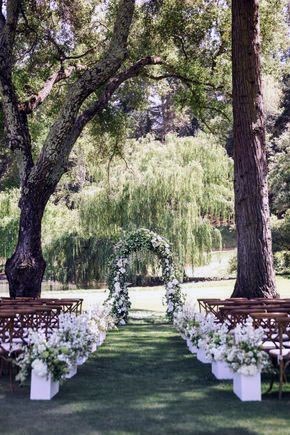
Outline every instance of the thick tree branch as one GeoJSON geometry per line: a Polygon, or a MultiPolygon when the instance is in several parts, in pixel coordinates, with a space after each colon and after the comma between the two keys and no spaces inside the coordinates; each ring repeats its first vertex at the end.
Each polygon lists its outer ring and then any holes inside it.
{"type": "Polygon", "coordinates": [[[3,13],[3,2],[4,1],[0,0],[0,31],[1,33],[4,27],[6,22],[5,17],[3,13]]]}
{"type": "Polygon", "coordinates": [[[0,188],[1,186],[1,181],[4,177],[8,170],[8,169],[12,163],[13,159],[11,154],[0,154],[0,188]]]}
{"type": "Polygon", "coordinates": [[[9,46],[9,50],[12,52],[13,47],[16,33],[17,25],[19,16],[20,8],[20,1],[18,0],[8,0],[7,3],[7,18],[4,30],[7,36],[7,41],[9,46]]]}
{"type": "MultiPolygon", "coordinates": [[[[146,77],[152,80],[160,81],[161,80],[168,79],[172,78],[177,79],[187,84],[187,85],[191,85],[192,84],[202,86],[211,90],[219,90],[223,88],[220,86],[215,86],[214,84],[207,82],[203,82],[196,80],[190,78],[175,72],[171,72],[169,73],[168,73],[156,76],[155,75],[145,74],[146,77]]],[[[169,68],[172,69],[172,67],[169,68]]]]}
{"type": "MultiPolygon", "coordinates": [[[[148,56],[141,59],[127,69],[118,74],[109,80],[104,87],[97,101],[92,104],[78,116],[66,139],[65,146],[66,149],[71,150],[84,128],[96,115],[101,113],[107,106],[111,98],[117,89],[126,81],[139,75],[142,71],[144,67],[151,65],[156,65],[164,63],[160,57],[156,56],[148,56]]],[[[67,160],[69,156],[69,151],[67,154],[67,160]]]]}
{"type": "Polygon", "coordinates": [[[22,186],[23,186],[33,165],[31,149],[31,141],[27,123],[26,114],[21,113],[18,107],[17,95],[13,84],[12,77],[11,68],[13,64],[13,48],[20,9],[20,1],[16,0],[7,0],[7,18],[4,26],[0,34],[0,91],[2,99],[2,104],[4,115],[5,134],[8,146],[14,153],[18,166],[22,186]]]}
{"type": "Polygon", "coordinates": [[[138,61],[133,65],[126,70],[118,74],[109,81],[104,88],[102,93],[98,100],[94,103],[80,115],[78,117],[75,123],[75,127],[82,130],[84,127],[96,114],[101,112],[107,105],[110,99],[114,93],[119,87],[123,83],[127,80],[134,77],[138,76],[142,72],[144,67],[150,65],[159,65],[164,63],[160,57],[156,56],[148,56],[143,58],[138,61]]]}
{"type": "Polygon", "coordinates": [[[55,84],[70,77],[74,71],[84,69],[80,66],[70,66],[65,69],[62,68],[58,71],[52,74],[44,84],[41,90],[37,94],[33,95],[27,100],[19,104],[19,110],[24,113],[29,114],[39,107],[50,94],[55,84]]]}
{"type": "Polygon", "coordinates": [[[64,170],[64,164],[71,149],[66,140],[74,124],[80,108],[86,98],[99,88],[105,84],[117,71],[126,57],[127,49],[127,41],[131,25],[135,4],[135,0],[120,0],[113,31],[113,35],[107,51],[106,51],[98,63],[93,67],[84,72],[82,76],[69,88],[67,96],[56,120],[49,132],[38,160],[30,175],[29,182],[31,186],[36,186],[37,182],[42,182],[47,195],[50,195],[64,170]]]}

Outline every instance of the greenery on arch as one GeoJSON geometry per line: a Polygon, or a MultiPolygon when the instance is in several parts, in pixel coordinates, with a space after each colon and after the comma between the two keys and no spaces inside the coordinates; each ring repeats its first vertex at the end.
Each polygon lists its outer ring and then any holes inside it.
{"type": "Polygon", "coordinates": [[[128,292],[128,283],[126,282],[128,271],[130,255],[135,252],[146,249],[156,254],[161,263],[162,271],[162,275],[166,291],[165,297],[167,306],[166,314],[169,320],[172,321],[173,315],[178,306],[182,303],[183,299],[179,282],[175,274],[176,273],[173,256],[169,242],[164,238],[154,232],[144,228],[142,228],[128,234],[125,238],[119,241],[114,248],[114,255],[110,263],[108,281],[110,294],[109,299],[111,301],[113,314],[118,318],[120,324],[125,324],[128,319],[128,311],[131,305],[128,292]]]}

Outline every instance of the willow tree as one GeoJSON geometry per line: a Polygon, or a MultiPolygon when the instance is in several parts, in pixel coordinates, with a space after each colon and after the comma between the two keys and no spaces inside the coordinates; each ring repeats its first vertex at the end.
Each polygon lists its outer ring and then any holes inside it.
{"type": "MultiPolygon", "coordinates": [[[[69,209],[63,204],[67,199],[67,189],[57,194],[66,194],[58,203],[49,202],[44,215],[42,240],[44,256],[47,263],[45,278],[66,283],[75,283],[81,286],[93,285],[97,282],[105,282],[108,271],[108,264],[114,245],[123,235],[142,227],[157,231],[172,243],[177,264],[197,266],[206,262],[212,249],[219,249],[221,245],[221,234],[218,227],[232,223],[233,215],[232,160],[228,158],[223,147],[217,143],[214,137],[200,132],[197,137],[180,138],[174,135],[168,135],[164,143],[154,139],[151,135],[139,140],[129,139],[122,141],[122,148],[112,149],[115,144],[115,138],[107,143],[108,151],[121,153],[108,160],[95,152],[96,144],[91,140],[85,149],[86,159],[82,160],[80,156],[84,157],[83,138],[73,151],[78,154],[82,170],[75,168],[63,178],[62,182],[67,183],[76,178],[78,172],[88,171],[90,180],[81,190],[69,195],[68,204],[73,204],[73,209],[69,209]]],[[[133,254],[130,264],[130,282],[142,282],[144,276],[158,276],[160,269],[156,257],[146,250],[133,254]]],[[[13,249],[13,243],[9,243],[9,248],[13,249]]],[[[0,240],[2,226],[0,222],[0,240]]]]}
{"type": "Polygon", "coordinates": [[[232,66],[233,88],[233,112],[234,122],[233,126],[234,140],[235,209],[237,236],[237,279],[233,296],[260,297],[271,297],[276,296],[275,281],[273,263],[267,178],[266,146],[265,139],[265,120],[263,108],[263,98],[261,76],[261,48],[259,18],[259,0],[232,0],[232,66]]]}
{"type": "Polygon", "coordinates": [[[117,239],[125,232],[144,227],[157,232],[168,238],[172,244],[180,262],[183,266],[187,264],[197,265],[203,263],[207,254],[214,248],[218,249],[222,244],[218,226],[227,224],[232,221],[233,213],[232,176],[232,161],[227,156],[223,147],[215,142],[214,137],[200,133],[197,137],[179,138],[174,135],[167,136],[164,143],[154,140],[150,136],[139,140],[128,140],[122,156],[110,163],[108,180],[106,183],[108,164],[98,165],[99,182],[90,186],[87,193],[83,191],[80,209],[80,220],[85,234],[111,239],[117,239]]]}

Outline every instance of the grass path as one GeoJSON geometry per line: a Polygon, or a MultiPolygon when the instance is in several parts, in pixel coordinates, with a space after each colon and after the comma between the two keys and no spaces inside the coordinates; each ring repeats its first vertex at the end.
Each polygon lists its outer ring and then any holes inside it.
{"type": "Polygon", "coordinates": [[[53,435],[80,434],[84,435],[101,434],[157,434],[209,434],[232,435],[272,434],[279,435],[290,434],[290,395],[286,395],[282,402],[278,402],[276,393],[268,397],[260,403],[242,403],[231,393],[231,384],[216,381],[210,372],[210,366],[199,363],[187,350],[183,342],[171,327],[165,324],[131,324],[110,333],[107,342],[87,363],[80,368],[77,376],[64,384],[59,393],[51,402],[29,402],[29,388],[18,389],[13,395],[8,390],[7,385],[0,384],[0,433],[18,435],[49,434],[53,435]]]}

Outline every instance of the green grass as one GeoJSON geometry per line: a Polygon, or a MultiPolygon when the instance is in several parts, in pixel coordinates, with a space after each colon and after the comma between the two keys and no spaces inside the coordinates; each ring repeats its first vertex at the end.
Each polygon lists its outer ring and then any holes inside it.
{"type": "MultiPolygon", "coordinates": [[[[164,310],[162,303],[164,292],[163,287],[130,289],[133,308],[131,324],[109,334],[108,339],[105,344],[85,365],[80,368],[76,377],[68,381],[62,386],[58,395],[51,402],[33,402],[29,400],[29,387],[17,388],[14,393],[10,393],[8,384],[0,379],[0,435],[69,434],[93,435],[98,434],[185,434],[258,435],[263,434],[290,435],[290,387],[286,393],[282,401],[278,401],[277,388],[260,403],[242,403],[232,392],[231,382],[219,382],[211,375],[210,366],[199,363],[188,351],[184,343],[170,325],[160,324],[160,316],[164,310]]],[[[200,297],[228,297],[233,289],[234,280],[182,285],[189,299],[200,297]]],[[[102,290],[79,290],[70,292],[52,292],[56,296],[71,295],[84,297],[86,305],[103,301],[106,296],[102,290]]],[[[290,279],[278,277],[278,288],[281,296],[290,297],[290,279]]],[[[50,296],[51,292],[46,292],[45,296],[50,296]]]]}
{"type": "Polygon", "coordinates": [[[169,324],[154,323],[147,315],[147,322],[142,321],[136,312],[133,323],[109,334],[107,341],[91,359],[79,369],[78,376],[64,383],[59,393],[51,402],[33,402],[29,400],[29,387],[18,388],[14,393],[10,393],[7,384],[0,383],[0,433],[17,435],[52,434],[80,434],[84,435],[101,434],[217,434],[225,435],[236,434],[248,435],[261,434],[273,434],[282,435],[290,433],[290,393],[286,394],[280,403],[277,397],[277,389],[260,403],[243,403],[233,396],[231,382],[219,382],[211,375],[210,366],[199,363],[187,350],[183,341],[169,324]]]}

